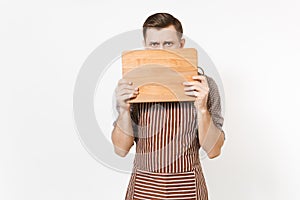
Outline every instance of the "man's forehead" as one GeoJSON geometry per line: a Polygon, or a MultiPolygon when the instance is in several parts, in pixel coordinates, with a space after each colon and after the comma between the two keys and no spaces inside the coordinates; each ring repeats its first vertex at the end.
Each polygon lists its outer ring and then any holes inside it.
{"type": "Polygon", "coordinates": [[[177,32],[174,26],[172,25],[164,28],[160,28],[152,27],[147,28],[146,32],[149,33],[168,33],[177,34],[177,32]]]}
{"type": "Polygon", "coordinates": [[[175,29],[171,28],[167,27],[169,28],[159,28],[161,29],[153,28],[148,28],[146,34],[146,40],[151,41],[156,41],[160,40],[167,41],[175,41],[173,40],[178,39],[178,34],[175,29]]]}

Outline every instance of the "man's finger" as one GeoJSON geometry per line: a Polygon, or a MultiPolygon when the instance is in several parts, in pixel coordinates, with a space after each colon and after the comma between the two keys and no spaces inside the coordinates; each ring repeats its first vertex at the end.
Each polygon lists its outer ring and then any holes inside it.
{"type": "Polygon", "coordinates": [[[199,84],[196,85],[186,86],[185,85],[184,90],[187,91],[191,90],[202,91],[209,91],[209,88],[207,86],[199,84]]]}
{"type": "Polygon", "coordinates": [[[186,95],[191,96],[198,97],[199,93],[200,92],[194,91],[189,91],[185,92],[186,95]]]}
{"type": "Polygon", "coordinates": [[[119,89],[120,92],[124,90],[130,90],[134,91],[134,87],[133,87],[129,85],[122,85],[124,86],[120,86],[119,89]]]}
{"type": "Polygon", "coordinates": [[[132,85],[133,83],[132,82],[125,79],[120,79],[118,82],[119,85],[125,84],[132,85]]]}
{"type": "Polygon", "coordinates": [[[207,81],[206,77],[202,75],[197,75],[199,76],[194,76],[192,77],[195,81],[196,80],[203,82],[207,82],[207,81]]]}
{"type": "Polygon", "coordinates": [[[185,87],[186,86],[199,85],[199,87],[202,83],[198,81],[192,81],[188,82],[184,82],[182,83],[185,87]]]}
{"type": "Polygon", "coordinates": [[[192,91],[197,90],[195,91],[200,91],[200,88],[195,86],[196,85],[191,85],[193,86],[184,87],[184,91],[192,91]]]}
{"type": "Polygon", "coordinates": [[[122,96],[130,94],[135,94],[133,93],[137,94],[140,92],[132,90],[126,89],[123,90],[123,91],[119,93],[119,96],[122,96]]]}
{"type": "Polygon", "coordinates": [[[134,98],[138,95],[136,94],[127,94],[122,96],[121,95],[120,100],[125,102],[130,99],[133,98],[134,98]]]}

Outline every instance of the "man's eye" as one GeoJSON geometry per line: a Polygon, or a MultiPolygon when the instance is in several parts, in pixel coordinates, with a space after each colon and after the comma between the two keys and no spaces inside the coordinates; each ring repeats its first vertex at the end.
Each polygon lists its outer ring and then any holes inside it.
{"type": "Polygon", "coordinates": [[[158,46],[158,43],[151,43],[150,45],[153,47],[158,46]]]}
{"type": "Polygon", "coordinates": [[[165,45],[168,46],[172,46],[174,44],[171,42],[166,42],[165,45]]]}

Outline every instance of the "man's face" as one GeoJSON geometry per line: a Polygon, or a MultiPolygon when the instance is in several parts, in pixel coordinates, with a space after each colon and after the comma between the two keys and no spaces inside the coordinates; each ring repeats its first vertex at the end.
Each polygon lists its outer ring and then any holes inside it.
{"type": "Polygon", "coordinates": [[[147,28],[146,35],[144,42],[144,47],[147,49],[170,49],[183,48],[185,43],[185,39],[179,39],[176,31],[174,26],[172,24],[171,26],[164,28],[159,29],[155,28],[147,28]]]}

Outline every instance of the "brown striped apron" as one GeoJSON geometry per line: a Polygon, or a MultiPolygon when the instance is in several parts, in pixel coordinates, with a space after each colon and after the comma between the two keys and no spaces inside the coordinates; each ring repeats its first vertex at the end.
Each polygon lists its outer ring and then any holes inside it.
{"type": "Polygon", "coordinates": [[[158,103],[136,103],[131,105],[131,116],[135,135],[136,151],[133,168],[126,194],[125,200],[161,200],[165,199],[182,200],[188,199],[193,200],[207,200],[208,196],[206,184],[199,157],[199,150],[200,146],[197,133],[197,120],[194,102],[160,102],[158,103]]]}

